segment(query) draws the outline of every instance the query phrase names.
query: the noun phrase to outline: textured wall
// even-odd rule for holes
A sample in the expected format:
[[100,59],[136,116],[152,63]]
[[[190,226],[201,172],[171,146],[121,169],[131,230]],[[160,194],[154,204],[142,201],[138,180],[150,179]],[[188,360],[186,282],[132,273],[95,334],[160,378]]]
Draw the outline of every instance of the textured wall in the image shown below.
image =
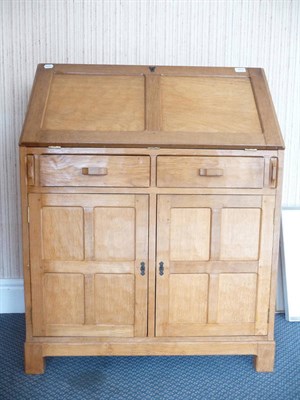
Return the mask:
[[210,0],[117,0],[0,0],[0,50],[1,54],[0,79],[0,251],[0,277],[21,277],[20,225],[17,144],[37,63],[45,62],[58,63],[82,63],[232,66],[257,66],[265,68],[280,123],[287,146],[284,192],[284,206],[300,206],[300,38],[300,0]]

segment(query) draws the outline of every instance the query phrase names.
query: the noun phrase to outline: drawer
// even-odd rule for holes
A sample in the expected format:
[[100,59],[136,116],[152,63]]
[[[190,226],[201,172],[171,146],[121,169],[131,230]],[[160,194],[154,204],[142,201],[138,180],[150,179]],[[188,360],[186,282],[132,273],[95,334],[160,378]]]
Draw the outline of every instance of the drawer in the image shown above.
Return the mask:
[[41,186],[88,186],[119,187],[148,187],[150,180],[150,156],[141,156],[95,155],[45,155],[40,157],[39,177]]
[[157,159],[157,187],[190,187],[229,188],[262,188],[264,181],[264,157],[232,157],[182,156],[159,156]]

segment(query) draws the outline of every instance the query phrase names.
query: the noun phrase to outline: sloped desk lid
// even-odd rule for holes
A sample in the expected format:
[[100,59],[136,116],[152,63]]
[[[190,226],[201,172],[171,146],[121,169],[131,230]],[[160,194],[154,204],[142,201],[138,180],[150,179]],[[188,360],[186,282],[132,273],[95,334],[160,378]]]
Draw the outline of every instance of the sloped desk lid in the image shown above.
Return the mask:
[[37,69],[35,80],[21,138],[20,145],[35,146],[93,146],[146,147],[152,146],[165,147],[208,148],[237,148],[278,149],[284,146],[263,70],[254,68],[166,67],[133,66],[40,64]]

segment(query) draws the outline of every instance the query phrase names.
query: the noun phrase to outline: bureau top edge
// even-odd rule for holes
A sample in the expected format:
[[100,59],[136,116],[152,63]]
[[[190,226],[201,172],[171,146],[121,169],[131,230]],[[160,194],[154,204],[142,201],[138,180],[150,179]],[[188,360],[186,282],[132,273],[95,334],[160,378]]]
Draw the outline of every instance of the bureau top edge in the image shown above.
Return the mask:
[[67,143],[55,142],[50,144],[46,143],[36,142],[28,143],[19,141],[19,148],[38,149],[38,148],[47,149],[58,149],[62,150],[79,149],[79,148],[88,150],[89,149],[125,149],[148,150],[186,150],[211,150],[218,151],[216,150],[225,151],[270,151],[285,150],[285,146],[259,145],[255,146],[251,145],[230,145],[232,146],[204,145],[199,146],[197,145],[172,145],[164,144],[159,142],[155,144],[149,143],[140,144],[126,143],[122,144],[108,143],[73,143],[71,142]]

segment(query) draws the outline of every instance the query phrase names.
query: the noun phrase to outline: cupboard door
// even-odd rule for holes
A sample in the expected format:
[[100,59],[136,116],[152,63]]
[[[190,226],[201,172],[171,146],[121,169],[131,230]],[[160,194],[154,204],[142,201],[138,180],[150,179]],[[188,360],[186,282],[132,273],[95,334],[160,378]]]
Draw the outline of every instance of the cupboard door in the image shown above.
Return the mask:
[[[122,337],[147,336],[147,289],[148,229],[148,195],[41,194],[29,194],[30,218],[30,244],[33,336],[118,336]],[[145,273],[141,275],[141,263],[145,263]]]
[[275,198],[271,196],[207,195],[162,195],[158,197],[157,286],[156,313],[156,336],[266,335],[268,327],[268,314],[272,258],[273,220]]

